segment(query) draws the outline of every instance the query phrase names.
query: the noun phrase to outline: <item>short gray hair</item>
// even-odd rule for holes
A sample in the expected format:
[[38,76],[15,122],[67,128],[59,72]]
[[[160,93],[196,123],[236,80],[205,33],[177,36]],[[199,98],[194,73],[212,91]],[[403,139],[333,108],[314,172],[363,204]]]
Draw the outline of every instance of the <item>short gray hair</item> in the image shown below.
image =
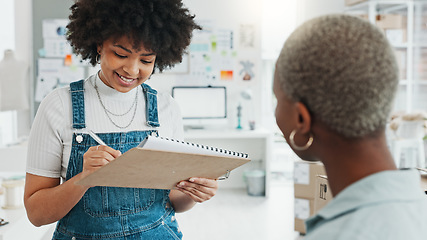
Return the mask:
[[277,80],[286,95],[294,101],[301,102],[307,106],[311,114],[339,134],[349,138],[356,138],[365,136],[385,127],[393,102],[398,83],[398,68],[393,51],[384,34],[374,25],[358,17],[341,14],[324,16],[313,19],[305,23],[295,30],[286,41],[277,61]]

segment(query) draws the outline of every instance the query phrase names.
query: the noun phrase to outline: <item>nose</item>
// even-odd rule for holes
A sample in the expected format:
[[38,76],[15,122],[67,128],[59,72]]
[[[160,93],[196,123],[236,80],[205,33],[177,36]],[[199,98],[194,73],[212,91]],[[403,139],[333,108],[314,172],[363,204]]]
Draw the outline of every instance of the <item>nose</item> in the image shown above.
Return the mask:
[[139,73],[139,60],[134,60],[129,59],[123,67],[123,69],[129,76],[133,77],[137,77]]

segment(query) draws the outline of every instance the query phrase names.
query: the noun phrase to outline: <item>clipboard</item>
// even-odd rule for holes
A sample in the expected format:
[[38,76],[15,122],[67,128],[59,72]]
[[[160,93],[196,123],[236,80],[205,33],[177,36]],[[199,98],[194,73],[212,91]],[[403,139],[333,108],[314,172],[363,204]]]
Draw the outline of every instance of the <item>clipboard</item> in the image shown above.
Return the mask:
[[232,170],[251,161],[248,158],[191,153],[165,151],[161,150],[145,149],[140,147],[136,147],[131,149],[113,161],[77,182],[78,185],[95,186],[124,187],[139,188],[164,189],[175,189],[178,182],[194,177],[198,177],[214,179],[218,179],[222,176],[228,176]]

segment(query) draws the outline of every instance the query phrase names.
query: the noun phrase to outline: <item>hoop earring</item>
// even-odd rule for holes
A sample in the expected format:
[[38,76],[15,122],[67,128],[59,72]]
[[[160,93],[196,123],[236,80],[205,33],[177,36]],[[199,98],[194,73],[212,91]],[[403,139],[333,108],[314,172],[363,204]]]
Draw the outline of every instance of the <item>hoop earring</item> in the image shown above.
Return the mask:
[[291,133],[289,137],[290,143],[293,149],[300,151],[303,151],[308,149],[312,144],[314,139],[313,140],[313,136],[310,132],[310,136],[309,139],[305,145],[303,146],[297,146],[294,140],[295,135],[297,131],[295,128]]
[[96,56],[95,61],[96,59],[96,63],[100,64],[100,59],[101,55],[98,53]]

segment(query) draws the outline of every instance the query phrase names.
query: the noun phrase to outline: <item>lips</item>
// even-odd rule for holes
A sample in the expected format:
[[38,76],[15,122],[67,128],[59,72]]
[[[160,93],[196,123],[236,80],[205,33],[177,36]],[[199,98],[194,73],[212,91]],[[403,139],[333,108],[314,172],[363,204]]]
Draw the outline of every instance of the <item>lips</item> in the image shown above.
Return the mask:
[[135,80],[137,79],[135,78],[127,78],[121,75],[116,72],[117,76],[118,75],[120,79],[127,83],[130,83],[134,81]]

